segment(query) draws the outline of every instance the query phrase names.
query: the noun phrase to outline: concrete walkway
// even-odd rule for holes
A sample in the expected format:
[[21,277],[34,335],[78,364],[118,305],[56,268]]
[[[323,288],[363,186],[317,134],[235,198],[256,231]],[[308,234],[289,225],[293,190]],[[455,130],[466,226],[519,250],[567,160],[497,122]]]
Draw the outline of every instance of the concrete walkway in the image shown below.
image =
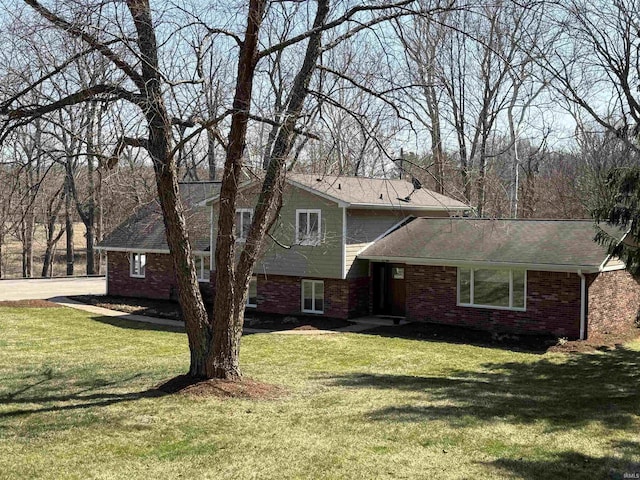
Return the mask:
[[[61,296],[50,298],[48,300],[63,306],[80,310],[105,317],[110,317],[156,325],[180,328],[184,328],[184,322],[180,321],[127,313],[86,304]],[[245,327],[242,332],[249,334],[263,333],[289,335],[316,335],[346,333],[354,333],[364,331],[374,327],[377,324],[368,323],[358,323],[334,330],[293,330],[275,331],[271,330]]]

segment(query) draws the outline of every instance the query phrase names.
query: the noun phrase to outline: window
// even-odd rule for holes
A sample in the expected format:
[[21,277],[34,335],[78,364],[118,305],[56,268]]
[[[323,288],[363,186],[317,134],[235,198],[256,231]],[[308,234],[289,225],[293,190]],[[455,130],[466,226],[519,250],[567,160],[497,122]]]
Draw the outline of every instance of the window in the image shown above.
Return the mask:
[[130,254],[130,277],[145,278],[146,262],[146,253],[136,253],[134,252]]
[[253,276],[250,281],[247,298],[247,302],[246,307],[257,307],[257,277]]
[[526,271],[520,270],[481,269],[458,268],[458,305],[473,306],[502,309],[525,310],[526,304]]
[[210,282],[210,255],[196,255],[194,259],[195,261],[197,275],[198,281],[205,282]]
[[318,245],[321,241],[321,210],[317,209],[312,210],[296,210],[296,243],[303,245]]
[[245,242],[252,222],[253,209],[240,208],[242,209],[236,209],[236,242]]
[[320,314],[324,312],[324,281],[308,280],[302,280],[302,311],[308,313],[316,313]]

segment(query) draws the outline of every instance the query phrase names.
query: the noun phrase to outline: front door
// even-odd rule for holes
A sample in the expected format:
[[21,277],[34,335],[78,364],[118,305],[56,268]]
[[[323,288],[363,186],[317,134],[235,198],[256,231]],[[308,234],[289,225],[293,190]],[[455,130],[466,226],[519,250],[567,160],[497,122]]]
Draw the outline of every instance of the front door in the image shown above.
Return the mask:
[[383,315],[404,316],[406,311],[405,265],[401,264],[373,263],[373,290],[374,306],[373,313]]

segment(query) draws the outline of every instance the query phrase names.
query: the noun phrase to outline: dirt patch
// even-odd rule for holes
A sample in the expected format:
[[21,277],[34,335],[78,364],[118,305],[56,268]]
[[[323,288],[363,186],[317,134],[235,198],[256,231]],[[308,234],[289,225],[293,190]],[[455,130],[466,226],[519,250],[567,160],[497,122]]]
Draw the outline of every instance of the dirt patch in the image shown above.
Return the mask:
[[569,353],[583,353],[597,351],[605,351],[614,350],[623,344],[637,339],[640,335],[640,330],[634,327],[624,331],[607,334],[595,334],[591,336],[586,340],[582,341],[569,341],[559,340],[556,345],[550,347],[548,351],[552,352]]
[[310,316],[286,316],[270,314],[247,313],[245,316],[245,327],[275,331],[292,330],[334,330],[352,325],[352,322],[340,319]]
[[17,301],[0,301],[0,307],[17,308],[62,308],[59,304],[45,300],[19,300]]
[[219,379],[201,380],[185,375],[179,375],[156,387],[158,391],[169,394],[173,394],[178,393],[191,396],[205,397],[255,399],[274,399],[282,396],[285,392],[282,388],[274,385],[259,382],[249,379],[243,379],[239,381],[225,380]]

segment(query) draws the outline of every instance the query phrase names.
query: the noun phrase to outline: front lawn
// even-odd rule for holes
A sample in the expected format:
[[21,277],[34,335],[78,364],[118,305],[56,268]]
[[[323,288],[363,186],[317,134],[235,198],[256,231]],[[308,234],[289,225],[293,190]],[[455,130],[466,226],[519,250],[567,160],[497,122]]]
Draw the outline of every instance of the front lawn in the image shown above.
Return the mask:
[[272,334],[247,335],[243,340],[242,363],[246,377],[281,386],[287,393],[274,400],[217,399],[176,395],[158,396],[152,387],[186,370],[188,355],[185,335],[63,308],[0,308],[0,477],[12,479],[43,478],[209,478],[213,479],[280,478],[527,478],[622,478],[625,472],[640,471],[640,342],[610,351],[587,354],[530,354],[464,345],[357,334],[342,334],[305,336]]

